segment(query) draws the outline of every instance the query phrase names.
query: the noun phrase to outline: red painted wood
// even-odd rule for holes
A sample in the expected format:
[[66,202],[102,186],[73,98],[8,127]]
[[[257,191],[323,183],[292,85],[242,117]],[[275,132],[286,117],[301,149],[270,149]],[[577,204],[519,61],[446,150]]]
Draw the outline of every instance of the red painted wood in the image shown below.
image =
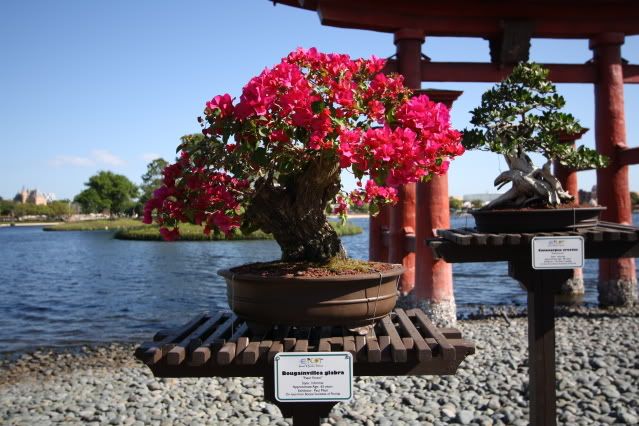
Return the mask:
[[[400,280],[400,288],[403,293],[407,293],[413,289],[415,282],[415,252],[411,253],[406,250],[406,236],[408,232],[415,232],[415,183],[399,188],[399,202],[394,206],[390,208],[390,217],[389,226],[390,234],[388,260],[393,263],[402,263],[406,270]],[[424,38],[421,31],[410,29],[404,29],[396,32],[394,40],[397,48],[398,70],[404,77],[405,86],[415,89],[419,89],[421,84],[420,78],[421,54],[421,48]]]
[[620,0],[612,8],[607,1],[592,1],[586,2],[574,0],[555,1],[551,0],[530,2],[524,0],[516,1],[501,0],[488,3],[469,0],[454,0],[443,2],[432,0],[398,0],[390,3],[386,0],[318,0],[316,8],[322,25],[390,32],[394,32],[402,28],[416,28],[425,30],[427,36],[453,36],[490,37],[500,34],[502,30],[501,23],[503,19],[530,19],[535,21],[533,37],[568,38],[589,38],[603,32],[618,31],[630,35],[639,33],[639,7],[635,0]]
[[620,164],[624,165],[628,165],[639,164],[639,147],[634,148],[628,148],[620,149],[618,153],[618,159]]
[[[593,51],[595,62],[598,72],[598,81],[595,85],[595,137],[597,151],[611,159],[609,167],[597,170],[597,190],[598,202],[608,208],[602,214],[602,220],[624,224],[632,224],[632,216],[629,192],[629,183],[628,166],[620,163],[618,152],[627,148],[626,141],[621,46],[625,40],[623,34],[609,33],[600,35],[590,40],[590,47]],[[635,259],[600,259],[599,264],[599,281],[606,282],[613,280],[636,280]]]
[[[415,247],[416,263],[416,286],[415,291],[417,299],[426,299],[437,302],[453,300],[453,290],[452,265],[442,260],[435,260],[432,250],[423,241],[435,237],[433,230],[450,228],[450,212],[448,188],[448,175],[434,177],[429,183],[417,183],[416,198],[418,214],[416,220],[416,243]],[[432,101],[444,103],[450,109],[453,103],[463,92],[446,90],[426,89],[419,92],[426,94]]]
[[[554,161],[553,165],[554,169],[554,174],[559,180],[563,188],[574,197],[574,201],[576,204],[580,204],[579,196],[579,192],[577,174],[577,170],[561,165],[558,161]],[[584,135],[589,129],[584,129],[582,133],[575,135],[564,135],[560,136],[560,139],[563,143],[570,144],[575,148],[576,141]]]
[[[499,82],[510,74],[513,67],[506,65],[500,67],[492,63],[470,62],[430,62],[422,59],[422,81],[427,82]],[[540,64],[549,70],[549,78],[556,83],[595,83],[597,79],[597,70],[594,64]],[[639,65],[623,65],[624,84],[639,84]],[[397,61],[392,59],[387,61],[384,73],[397,72]]]
[[383,232],[389,229],[389,211],[387,207],[383,207],[380,211],[378,215],[369,219],[369,260],[386,262],[388,259],[388,250],[383,241]]

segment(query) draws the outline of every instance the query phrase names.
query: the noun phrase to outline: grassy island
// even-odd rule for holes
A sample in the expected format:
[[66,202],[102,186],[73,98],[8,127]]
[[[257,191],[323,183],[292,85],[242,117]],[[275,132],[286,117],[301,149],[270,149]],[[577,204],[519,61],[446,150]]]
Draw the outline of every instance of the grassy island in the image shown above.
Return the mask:
[[[113,238],[125,240],[135,240],[158,241],[162,240],[158,225],[148,225],[142,224],[138,219],[116,219],[112,220],[97,220],[65,223],[53,226],[42,228],[46,231],[86,231],[109,230],[117,230]],[[181,241],[207,241],[230,240],[249,240],[272,239],[272,235],[259,231],[246,235],[238,231],[228,238],[223,234],[212,234],[208,236],[202,233],[202,227],[196,225],[182,224],[180,227]],[[349,222],[344,224],[331,222],[331,224],[336,230],[339,236],[355,235],[362,232],[361,228]]]
[[[272,235],[259,231],[246,235],[237,230],[228,238],[223,234],[216,234],[212,233],[208,236],[202,233],[202,227],[196,225],[184,224],[180,224],[180,240],[185,241],[208,241],[231,240],[254,240],[273,239]],[[144,225],[132,228],[121,229],[113,236],[117,239],[130,240],[162,240],[157,225]],[[362,233],[362,228],[347,222],[343,225],[339,223],[335,223],[331,222],[339,236],[355,235]]]

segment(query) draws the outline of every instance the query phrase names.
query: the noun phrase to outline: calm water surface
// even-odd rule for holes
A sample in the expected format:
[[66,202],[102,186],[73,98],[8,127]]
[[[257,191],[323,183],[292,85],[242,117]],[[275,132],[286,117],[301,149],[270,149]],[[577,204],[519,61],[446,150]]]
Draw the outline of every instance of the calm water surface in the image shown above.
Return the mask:
[[[0,353],[13,353],[41,347],[63,347],[114,341],[133,342],[148,339],[157,329],[180,323],[195,312],[227,308],[223,279],[216,274],[216,270],[249,262],[273,260],[279,257],[279,247],[272,241],[204,242],[181,242],[173,243],[114,240],[110,231],[84,232],[44,232],[38,227],[0,228]],[[478,305],[525,304],[525,294],[516,282],[507,276],[507,263],[454,264],[455,292],[459,313],[463,315],[475,310]],[[351,257],[365,259],[368,253],[368,219],[352,219],[365,230],[363,234],[342,238]],[[584,270],[586,281],[586,303],[596,304],[596,261],[587,261]],[[453,218],[453,226],[473,226],[472,217]],[[639,217],[635,214],[634,221],[639,224]]]

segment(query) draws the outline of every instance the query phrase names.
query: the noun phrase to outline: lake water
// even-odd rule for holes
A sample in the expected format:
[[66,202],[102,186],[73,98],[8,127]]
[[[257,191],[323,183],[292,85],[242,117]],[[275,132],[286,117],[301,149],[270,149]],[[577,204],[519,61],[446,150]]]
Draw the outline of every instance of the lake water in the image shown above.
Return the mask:
[[[279,248],[274,241],[198,242],[179,242],[173,243],[114,240],[110,231],[84,232],[44,232],[38,227],[0,228],[0,354],[14,353],[41,347],[65,347],[114,341],[137,342],[147,339],[160,328],[181,323],[195,312],[227,308],[223,279],[216,274],[216,270],[250,262],[272,260],[279,257]],[[507,276],[507,263],[454,264],[455,295],[459,314],[464,315],[477,309],[477,305],[525,305],[526,298],[518,283]],[[368,219],[352,219],[365,230],[363,234],[342,238],[350,256],[365,259],[368,254]],[[585,303],[596,304],[597,261],[588,260],[584,269],[586,281]],[[453,226],[473,226],[472,218],[458,217],[453,220]],[[639,217],[635,214],[634,221],[638,223]]]

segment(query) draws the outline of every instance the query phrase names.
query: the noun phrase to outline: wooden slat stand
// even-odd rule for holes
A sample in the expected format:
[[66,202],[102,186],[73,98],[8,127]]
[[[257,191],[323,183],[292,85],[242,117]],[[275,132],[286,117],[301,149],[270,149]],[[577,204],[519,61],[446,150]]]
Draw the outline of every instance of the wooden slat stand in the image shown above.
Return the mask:
[[355,335],[341,327],[320,326],[307,327],[274,326],[269,329],[252,332],[246,324],[230,312],[219,312],[213,315],[200,314],[183,326],[171,330],[158,332],[152,342],[145,343],[136,349],[135,356],[149,366],[156,377],[264,377],[264,399],[279,407],[284,417],[292,417],[295,425],[319,425],[321,418],[327,417],[336,402],[293,403],[276,401],[274,393],[274,357],[281,352],[320,352],[343,351],[350,352],[353,357],[353,375],[358,376],[442,375],[454,374],[465,357],[475,352],[473,343],[462,338],[461,333],[456,329],[435,327],[424,312],[418,309],[407,310],[395,309],[390,315],[382,319],[367,336]]
[[585,258],[606,258],[639,257],[639,228],[600,221],[597,226],[575,229],[567,232],[504,234],[483,234],[468,228],[444,230],[438,230],[438,238],[427,242],[434,251],[436,257],[451,263],[509,261],[509,275],[520,282],[527,289],[528,301],[529,368],[530,422],[533,425],[556,425],[555,329],[554,324],[555,290],[572,275],[572,269],[558,270],[536,270],[532,268],[531,249],[531,241],[536,236],[580,236],[584,238],[585,250]]

